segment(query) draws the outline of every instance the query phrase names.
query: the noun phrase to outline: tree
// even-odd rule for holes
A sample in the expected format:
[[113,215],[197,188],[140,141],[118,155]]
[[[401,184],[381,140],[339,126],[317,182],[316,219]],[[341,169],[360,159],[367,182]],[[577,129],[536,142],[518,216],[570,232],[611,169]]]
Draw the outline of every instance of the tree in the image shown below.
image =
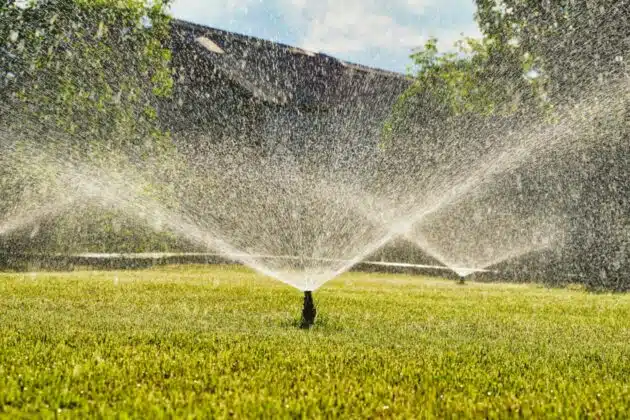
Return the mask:
[[[161,130],[158,123],[156,105],[158,99],[169,95],[173,84],[169,65],[171,53],[164,45],[170,35],[169,20],[166,10],[169,0],[42,0],[23,3],[10,2],[0,7],[0,74],[4,87],[2,95],[5,102],[3,124],[13,124],[29,120],[29,124],[59,128],[69,134],[68,141],[89,142],[97,140],[98,144],[117,145],[135,145],[151,149],[157,145],[168,146],[168,133]],[[147,142],[148,137],[156,141]]]
[[581,194],[573,204],[572,214],[571,243],[567,251],[571,269],[579,273],[590,286],[619,289],[627,289],[630,285],[626,277],[630,268],[629,253],[630,215],[628,198],[630,189],[626,180],[630,177],[630,162],[627,157],[630,152],[630,105],[627,82],[629,74],[628,62],[630,50],[630,3],[625,0],[568,0],[539,2],[527,0],[477,0],[478,9],[477,18],[484,35],[497,40],[513,40],[521,53],[536,57],[537,69],[550,101],[555,104],[578,99],[587,90],[594,96],[608,101],[611,94],[616,97],[619,106],[611,107],[605,117],[593,118],[591,122],[594,128],[591,140],[596,147],[579,157],[583,164],[572,170],[574,183],[581,185]]
[[535,109],[542,105],[547,110],[554,104],[579,97],[585,87],[597,82],[602,83],[628,74],[628,54],[630,50],[630,17],[627,0],[607,0],[603,2],[591,0],[536,1],[532,0],[477,0],[476,18],[483,35],[482,40],[464,39],[457,43],[457,52],[440,54],[437,48],[437,39],[432,39],[411,56],[413,63],[411,73],[413,84],[400,98],[386,127],[386,134],[396,129],[404,129],[402,122],[413,110],[414,100],[422,96],[424,109],[428,98],[448,108],[451,114],[474,113],[488,115],[504,115],[524,109]]
[[484,37],[503,45],[510,43],[514,45],[519,54],[534,57],[536,69],[544,83],[551,100],[565,100],[569,97],[576,97],[584,87],[596,82],[602,83],[628,73],[627,61],[630,50],[630,15],[628,11],[629,4],[627,0],[571,0],[549,1],[519,0],[477,0],[477,13],[476,17]]
[[538,77],[535,57],[530,54],[523,54],[515,43],[502,43],[490,36],[481,39],[465,38],[455,43],[456,52],[439,53],[437,46],[437,39],[433,38],[411,55],[413,63],[410,69],[411,86],[402,94],[394,106],[390,117],[385,124],[383,132],[384,144],[391,146],[403,139],[409,140],[400,147],[418,147],[421,143],[446,141],[451,130],[461,130],[462,124],[470,130],[491,120],[520,117],[535,118],[547,115],[551,107],[546,94],[544,80]]
[[[442,143],[459,130],[483,126],[488,122],[503,118],[516,124],[532,121],[552,121],[559,116],[553,109],[588,99],[595,102],[599,99],[610,101],[611,94],[618,100],[606,115],[594,115],[589,120],[591,129],[582,134],[592,146],[576,154],[570,151],[545,179],[548,183],[554,175],[558,185],[579,186],[579,196],[564,198],[569,224],[569,242],[562,267],[558,265],[552,275],[569,272],[578,273],[593,287],[628,288],[630,284],[622,273],[630,271],[630,224],[629,202],[630,188],[626,181],[630,175],[630,110],[628,94],[628,53],[630,49],[630,22],[629,3],[624,0],[564,0],[555,2],[526,0],[477,0],[477,21],[484,37],[480,40],[462,40],[457,53],[439,54],[434,39],[413,55],[412,86],[401,96],[385,128],[387,144],[408,140],[402,147],[428,148],[425,143]],[[532,192],[538,194],[552,186],[539,184]],[[469,141],[484,141],[468,135]],[[530,174],[530,182],[540,182]]]
[[[170,0],[34,0],[29,2],[4,1],[0,7],[0,129],[3,164],[0,170],[0,187],[3,193],[0,214],[17,204],[27,190],[36,196],[56,182],[53,171],[38,162],[31,152],[46,150],[56,159],[71,158],[81,162],[103,163],[106,159],[152,161],[160,162],[145,168],[153,168],[155,183],[148,181],[145,189],[149,194],[171,196],[172,186],[166,180],[177,161],[170,135],[158,116],[160,100],[170,97],[173,83],[170,61],[170,19],[167,10]],[[48,222],[38,234],[15,249],[42,249],[89,245],[100,250],[117,243],[127,250],[163,247],[164,237],[156,239],[151,231],[138,229],[138,223],[127,217],[102,210],[80,213],[74,210]],[[12,143],[31,147],[10,147]]]

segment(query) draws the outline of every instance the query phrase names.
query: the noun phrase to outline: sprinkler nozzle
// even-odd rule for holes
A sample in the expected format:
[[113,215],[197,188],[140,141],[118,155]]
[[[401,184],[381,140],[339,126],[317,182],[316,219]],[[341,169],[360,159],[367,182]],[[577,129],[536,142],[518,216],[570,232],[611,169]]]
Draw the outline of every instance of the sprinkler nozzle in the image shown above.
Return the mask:
[[301,328],[304,329],[308,329],[314,324],[317,312],[315,306],[311,291],[304,291],[304,301],[302,313]]

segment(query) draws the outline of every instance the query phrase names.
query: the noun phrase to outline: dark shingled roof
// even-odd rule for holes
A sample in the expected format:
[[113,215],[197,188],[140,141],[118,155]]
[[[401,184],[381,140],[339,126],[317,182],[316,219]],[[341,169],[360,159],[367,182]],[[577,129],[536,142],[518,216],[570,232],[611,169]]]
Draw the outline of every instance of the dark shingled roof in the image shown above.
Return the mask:
[[347,91],[356,89],[358,84],[377,81],[385,83],[385,87],[370,83],[371,93],[386,93],[397,95],[407,86],[407,79],[401,74],[371,68],[342,61],[332,57],[269,41],[223,31],[181,21],[174,21],[176,42],[195,45],[199,53],[232,80],[263,100],[280,104],[292,103],[299,106],[317,101],[327,103],[343,100],[343,96]]
[[[320,117],[324,114],[335,114],[337,121],[345,115],[364,131],[368,127],[379,130],[398,96],[408,87],[410,82],[404,75],[345,62],[327,55],[305,51],[299,48],[181,21],[176,19],[173,23],[171,43],[173,54],[173,65],[176,73],[175,100],[171,103],[167,118],[174,131],[205,131],[209,128],[229,131],[230,135],[259,132],[261,125],[268,125],[275,119],[291,118],[290,113],[308,119],[308,115]],[[347,130],[348,121],[344,121]]]

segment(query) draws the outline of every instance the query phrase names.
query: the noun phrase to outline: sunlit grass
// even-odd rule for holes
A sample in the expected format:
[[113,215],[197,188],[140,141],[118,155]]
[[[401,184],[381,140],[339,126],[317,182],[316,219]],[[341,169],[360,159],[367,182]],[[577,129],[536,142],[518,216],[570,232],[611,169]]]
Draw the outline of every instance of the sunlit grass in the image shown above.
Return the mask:
[[22,415],[67,416],[72,417],[130,415],[143,418],[160,416],[247,417],[442,417],[571,416],[628,417],[630,413],[630,295],[596,295],[577,290],[547,289],[531,285],[468,284],[462,287],[451,281],[413,276],[350,273],[325,286],[315,294],[320,316],[316,327],[309,332],[296,328],[301,302],[300,293],[280,283],[265,279],[242,267],[212,266],[183,266],[141,271],[14,274],[0,275],[0,415],[12,418]]

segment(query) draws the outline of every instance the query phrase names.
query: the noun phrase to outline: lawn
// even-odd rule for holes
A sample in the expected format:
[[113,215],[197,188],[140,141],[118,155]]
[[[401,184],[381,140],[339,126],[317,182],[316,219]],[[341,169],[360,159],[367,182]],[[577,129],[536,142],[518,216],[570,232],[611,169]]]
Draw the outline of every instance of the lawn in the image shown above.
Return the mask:
[[416,418],[435,417],[630,417],[630,295],[590,294],[580,290],[548,289],[534,285],[476,284],[458,285],[451,281],[416,276],[348,273],[315,293],[320,316],[316,327],[308,332],[297,328],[302,294],[286,286],[266,279],[240,266],[179,266],[140,271],[16,274],[0,274],[0,417],[17,418],[35,415],[46,417],[235,417],[239,418],[390,417]]

